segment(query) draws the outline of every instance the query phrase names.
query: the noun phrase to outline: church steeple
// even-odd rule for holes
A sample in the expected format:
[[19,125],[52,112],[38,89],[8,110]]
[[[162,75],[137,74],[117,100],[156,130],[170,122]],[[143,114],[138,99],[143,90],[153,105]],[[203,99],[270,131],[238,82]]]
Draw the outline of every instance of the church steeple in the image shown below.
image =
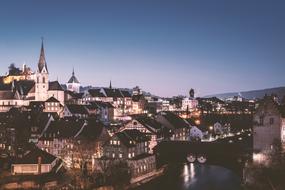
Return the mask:
[[46,59],[45,58],[44,46],[43,39],[42,37],[42,41],[40,55],[38,65],[38,71],[41,73],[45,68],[45,70],[48,74]]
[[111,79],[110,81],[109,88],[112,89]]

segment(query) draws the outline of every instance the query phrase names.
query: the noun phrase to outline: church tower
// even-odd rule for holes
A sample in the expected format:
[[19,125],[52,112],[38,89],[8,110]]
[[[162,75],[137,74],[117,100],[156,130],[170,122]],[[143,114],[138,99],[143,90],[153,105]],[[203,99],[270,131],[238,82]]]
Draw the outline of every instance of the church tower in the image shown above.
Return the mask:
[[76,77],[74,72],[74,68],[72,74],[72,75],[71,77],[66,84],[67,88],[67,90],[78,93],[80,92],[80,85],[81,87],[80,83]]
[[44,49],[43,38],[42,41],[41,48],[37,71],[35,75],[35,100],[38,101],[46,101],[48,98],[49,80],[48,75],[49,77],[49,75],[46,62]]

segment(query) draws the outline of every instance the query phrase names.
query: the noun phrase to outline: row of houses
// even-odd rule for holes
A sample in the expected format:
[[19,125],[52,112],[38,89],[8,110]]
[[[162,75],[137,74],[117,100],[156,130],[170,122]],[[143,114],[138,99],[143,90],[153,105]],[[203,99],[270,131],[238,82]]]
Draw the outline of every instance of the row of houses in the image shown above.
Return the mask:
[[[162,141],[169,140],[185,140],[189,139],[190,126],[187,121],[170,112],[159,113],[158,117],[135,116],[128,122],[122,123],[117,132],[111,134],[112,129],[112,125],[107,125],[95,118],[72,118],[68,117],[62,118],[55,118],[51,115],[45,115],[54,119],[45,119],[46,124],[41,126],[37,134],[38,140],[34,142],[39,149],[63,161],[63,165],[68,168],[82,168],[84,165],[90,171],[99,170],[98,161],[102,160],[113,161],[126,161],[134,178],[156,170],[156,162],[155,155],[153,151],[155,146]],[[34,159],[26,162],[14,163],[12,169],[12,174],[18,174],[27,170],[27,164],[35,165],[38,160]],[[38,170],[31,166],[31,173]],[[20,170],[21,165],[26,169]],[[41,170],[41,174],[42,172],[51,170]],[[52,169],[53,163],[50,163]],[[36,150],[34,154],[38,154]],[[32,139],[35,138],[35,133]]]

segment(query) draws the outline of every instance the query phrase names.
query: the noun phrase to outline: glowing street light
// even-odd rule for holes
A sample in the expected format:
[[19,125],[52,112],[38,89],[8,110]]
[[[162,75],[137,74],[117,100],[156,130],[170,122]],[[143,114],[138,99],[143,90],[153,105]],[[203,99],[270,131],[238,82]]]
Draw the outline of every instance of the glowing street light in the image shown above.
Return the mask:
[[195,123],[198,125],[202,124],[200,123],[202,122],[198,119],[194,121],[196,122]]

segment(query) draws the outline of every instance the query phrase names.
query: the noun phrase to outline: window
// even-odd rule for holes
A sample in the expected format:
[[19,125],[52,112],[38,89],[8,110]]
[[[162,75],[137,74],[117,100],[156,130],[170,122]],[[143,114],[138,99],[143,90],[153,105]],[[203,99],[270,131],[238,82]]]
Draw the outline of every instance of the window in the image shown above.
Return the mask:
[[119,153],[119,158],[122,158],[122,153]]
[[115,153],[112,153],[112,157],[115,158]]
[[37,83],[39,83],[39,77],[37,77]]
[[45,83],[45,77],[43,77],[43,83]]
[[271,126],[272,125],[274,124],[274,118],[270,118],[269,122]]
[[131,153],[129,153],[128,156],[128,158],[131,158]]

